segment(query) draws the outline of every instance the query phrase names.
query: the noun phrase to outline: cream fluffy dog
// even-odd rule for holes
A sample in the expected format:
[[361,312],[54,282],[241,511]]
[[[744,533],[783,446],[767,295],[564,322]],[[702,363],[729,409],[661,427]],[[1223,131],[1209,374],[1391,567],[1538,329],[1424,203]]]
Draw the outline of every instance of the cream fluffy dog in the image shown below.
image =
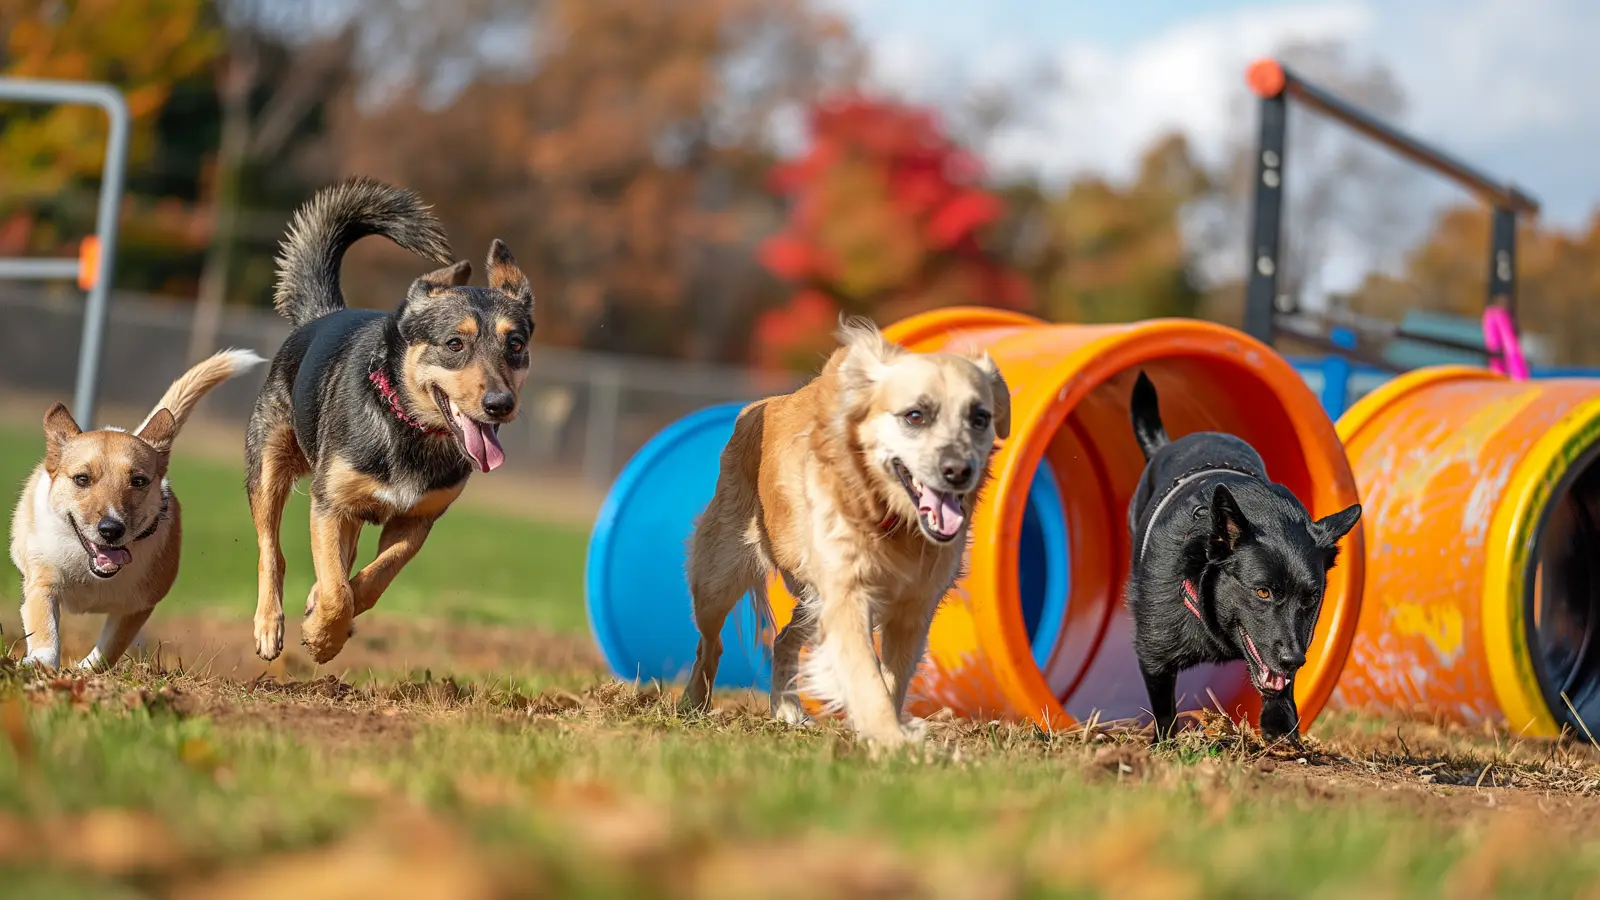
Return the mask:
[[[933,613],[960,573],[968,529],[997,439],[1009,434],[1010,392],[992,360],[984,356],[912,353],[887,342],[870,323],[855,321],[841,325],[839,346],[816,379],[792,394],[761,400],[742,411],[722,455],[718,486],[691,540],[688,573],[700,642],[683,703],[691,710],[707,706],[722,649],[720,634],[727,616],[747,591],[765,612],[765,579],[776,569],[798,603],[794,618],[773,644],[772,715],[798,725],[806,720],[798,700],[801,690],[845,715],[858,734],[882,749],[920,740],[923,723],[901,721],[908,684],[923,655]],[[874,651],[873,630],[881,632],[882,662]],[[802,672],[799,663],[801,645],[812,646]]]
[[180,506],[166,478],[172,443],[194,406],[216,385],[264,361],[250,350],[227,350],[198,363],[171,385],[147,419],[132,434],[113,427],[83,432],[63,404],[57,403],[43,417],[46,455],[27,481],[13,515],[10,554],[22,577],[22,616],[28,651],[25,662],[54,668],[60,665],[60,612],[105,614],[107,618],[97,645],[79,666],[95,671],[115,665],[172,585],[179,569],[181,538]]

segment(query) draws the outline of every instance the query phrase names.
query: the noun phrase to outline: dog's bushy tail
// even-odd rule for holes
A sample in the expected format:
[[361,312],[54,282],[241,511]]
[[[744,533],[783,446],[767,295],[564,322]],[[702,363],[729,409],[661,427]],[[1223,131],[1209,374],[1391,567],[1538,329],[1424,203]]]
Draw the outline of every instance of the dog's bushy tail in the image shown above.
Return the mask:
[[367,235],[382,235],[407,250],[445,265],[454,261],[444,230],[430,208],[416,193],[361,176],[324,188],[295,212],[279,250],[274,308],[297,327],[346,306],[339,284],[340,267],[345,250]]
[[1141,371],[1133,389],[1131,403],[1131,418],[1134,433],[1147,462],[1158,449],[1171,442],[1160,417],[1158,394],[1153,384],[1145,373]]
[[174,438],[199,401],[217,385],[265,361],[261,356],[248,349],[227,349],[219,352],[190,368],[170,386],[151,412],[135,431],[140,433],[160,410],[165,409],[173,416],[175,423],[172,433]]

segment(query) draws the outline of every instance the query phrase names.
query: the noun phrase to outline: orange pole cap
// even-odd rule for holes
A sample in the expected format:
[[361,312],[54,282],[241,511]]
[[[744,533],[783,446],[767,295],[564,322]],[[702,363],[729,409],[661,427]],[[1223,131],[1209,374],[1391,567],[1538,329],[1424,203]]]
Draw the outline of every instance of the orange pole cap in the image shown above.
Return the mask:
[[1246,71],[1246,83],[1253,92],[1263,98],[1277,97],[1284,89],[1286,84],[1286,75],[1281,64],[1273,58],[1263,58],[1251,64]]

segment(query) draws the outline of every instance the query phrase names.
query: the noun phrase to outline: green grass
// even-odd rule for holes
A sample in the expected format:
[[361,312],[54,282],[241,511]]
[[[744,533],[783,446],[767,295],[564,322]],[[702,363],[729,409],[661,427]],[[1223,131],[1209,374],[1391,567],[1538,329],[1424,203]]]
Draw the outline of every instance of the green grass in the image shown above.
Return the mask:
[[[0,897],[227,896],[237,876],[275,896],[312,895],[345,872],[366,896],[445,895],[419,886],[446,883],[471,896],[683,897],[862,896],[1199,898],[1568,896],[1600,877],[1600,843],[1580,826],[1595,810],[1600,754],[1355,717],[1328,717],[1317,728],[1343,742],[1318,758],[1338,771],[1333,779],[1290,756],[1269,773],[1242,741],[1195,734],[1176,748],[1149,755],[1140,737],[1107,733],[1044,735],[1027,726],[932,724],[926,756],[871,760],[835,722],[798,732],[767,721],[760,698],[710,717],[680,718],[665,700],[571,673],[520,671],[455,679],[435,665],[427,682],[398,671],[363,671],[357,689],[302,682],[267,690],[204,674],[167,673],[137,664],[79,683],[30,681],[0,661]],[[442,629],[457,621],[536,624],[581,633],[583,533],[458,507],[382,601],[385,614],[409,614]],[[181,446],[172,475],[186,506],[185,568],[164,609],[248,616],[254,597],[255,547],[238,469],[183,457]],[[1515,792],[1423,785],[1412,752],[1468,775],[1490,762],[1529,780]],[[290,606],[310,587],[305,498],[297,495],[286,516]],[[19,485],[40,452],[35,434],[0,430],[0,480]],[[1555,824],[1518,816],[1545,803],[1568,814]],[[0,585],[0,599],[15,604],[15,573]],[[1403,760],[1393,734],[1403,726],[1408,744]],[[484,892],[466,893],[464,884],[481,876]]]
[[[360,840],[406,810],[463,841],[472,866],[490,871],[516,860],[501,897],[523,888],[568,896],[690,896],[706,870],[716,873],[712,895],[868,896],[868,885],[896,884],[923,895],[1163,897],[1568,896],[1600,875],[1594,841],[1519,828],[1466,828],[1375,800],[1331,799],[1291,787],[1266,788],[1252,770],[1226,760],[1186,761],[1175,754],[1141,758],[1138,776],[1118,777],[1094,761],[1096,745],[1071,734],[1048,738],[1029,729],[944,726],[927,757],[871,761],[829,726],[800,733],[771,725],[752,712],[685,721],[660,702],[613,690],[590,695],[580,707],[559,712],[506,693],[446,701],[409,696],[414,730],[403,738],[352,744],[331,733],[292,733],[270,724],[281,701],[221,690],[264,724],[229,728],[136,703],[131,710],[120,691],[164,681],[146,674],[79,705],[35,699],[26,715],[34,762],[0,753],[0,810],[22,811],[34,821],[77,823],[80,815],[110,807],[153,812],[182,853],[136,876],[32,863],[20,869],[32,879],[77,877],[86,897],[129,884],[160,887],[319,844],[355,856],[344,835]],[[388,703],[382,688],[344,702],[358,710]],[[215,690],[177,677],[179,690]],[[292,880],[274,886],[286,897],[301,887]]]
[[[579,632],[587,628],[582,605],[582,567],[588,537],[579,529],[484,513],[457,505],[435,527],[423,551],[412,561],[382,598],[384,612],[498,624],[533,624]],[[250,616],[255,606],[256,546],[241,469],[186,457],[180,443],[169,474],[183,506],[185,540],[181,573],[161,609],[169,614],[224,609],[231,615]],[[282,536],[288,567],[285,590],[286,608],[296,615],[314,580],[309,552],[308,505],[303,483],[286,508]],[[18,490],[43,453],[42,436],[35,431],[0,429],[0,484]],[[21,581],[6,556],[0,571],[0,602],[15,606]],[[357,566],[375,555],[379,529],[366,528]]]

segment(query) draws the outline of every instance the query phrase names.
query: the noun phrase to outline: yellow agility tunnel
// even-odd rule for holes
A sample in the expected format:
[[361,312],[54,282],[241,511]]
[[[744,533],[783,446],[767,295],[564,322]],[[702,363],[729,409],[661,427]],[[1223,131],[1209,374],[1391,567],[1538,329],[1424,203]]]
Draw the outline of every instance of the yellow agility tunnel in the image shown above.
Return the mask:
[[1418,711],[1467,723],[1491,721],[1532,736],[1555,736],[1563,727],[1600,726],[1600,527],[1600,380],[1579,378],[1518,381],[1482,369],[1450,366],[1418,370],[1389,381],[1351,407],[1337,423],[1364,503],[1366,582],[1360,622],[1333,700],[1340,707]]
[[[1332,423],[1303,379],[1285,359],[1240,331],[1197,320],[1175,319],[1108,325],[1051,324],[1020,314],[981,308],[952,308],[916,315],[884,330],[888,339],[918,352],[957,347],[984,349],[997,361],[1012,391],[1012,433],[993,460],[993,478],[974,518],[968,573],[951,592],[933,621],[927,656],[911,689],[911,712],[925,716],[944,707],[971,719],[1030,719],[1045,727],[1061,729],[1096,712],[1101,718],[1133,717],[1149,706],[1122,594],[1131,555],[1126,509],[1145,463],[1131,431],[1129,403],[1132,384],[1142,368],[1159,389],[1166,426],[1174,436],[1205,430],[1231,431],[1253,444],[1265,460],[1269,477],[1291,489],[1317,518],[1356,502],[1356,484]],[[1029,490],[1042,463],[1054,472],[1066,524],[1065,545],[1050,556],[1070,567],[1059,628],[1046,659],[1037,658],[1019,594],[1019,564]],[[1313,720],[1335,688],[1361,613],[1363,536],[1359,524],[1346,539],[1340,563],[1330,574],[1323,614],[1296,688],[1303,729]],[[1180,709],[1221,706],[1254,721],[1261,703],[1241,663],[1190,670],[1179,681]],[[787,624],[795,603],[775,577],[768,592],[777,627]]]

